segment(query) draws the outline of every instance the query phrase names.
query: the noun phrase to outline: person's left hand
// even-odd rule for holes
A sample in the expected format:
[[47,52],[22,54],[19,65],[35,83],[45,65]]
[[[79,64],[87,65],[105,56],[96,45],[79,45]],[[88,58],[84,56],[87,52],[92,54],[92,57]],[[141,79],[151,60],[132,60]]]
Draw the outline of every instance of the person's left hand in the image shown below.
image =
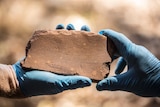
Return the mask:
[[[25,72],[22,68],[20,64],[20,61],[19,61],[13,65],[12,66],[16,74],[20,87],[20,89],[22,92],[26,97],[42,95],[50,95],[59,93],[65,90],[80,88],[88,86],[90,86],[92,82],[89,78],[81,76],[68,76],[58,75],[50,72],[34,70],[29,71]],[[68,30],[75,30],[74,26],[72,24],[68,24],[66,28]],[[90,30],[87,26],[82,26],[81,30],[87,31],[91,31]],[[64,29],[64,27],[62,24],[58,24],[60,25],[57,25],[56,29]]]

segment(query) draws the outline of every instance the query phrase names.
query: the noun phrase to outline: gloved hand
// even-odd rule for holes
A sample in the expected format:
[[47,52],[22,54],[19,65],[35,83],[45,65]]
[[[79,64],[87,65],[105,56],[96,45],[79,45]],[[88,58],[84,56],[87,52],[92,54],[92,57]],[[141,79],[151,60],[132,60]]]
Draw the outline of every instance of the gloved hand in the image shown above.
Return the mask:
[[[20,88],[23,94],[27,97],[41,95],[47,95],[56,94],[61,92],[65,90],[80,88],[82,87],[89,86],[91,85],[91,81],[89,78],[81,76],[67,76],[59,75],[49,72],[34,70],[29,71],[25,72],[20,65],[20,61],[13,65],[13,68],[16,73],[17,78],[19,82]],[[67,27],[68,30],[74,30],[74,26],[71,24],[70,23]],[[61,23],[60,25],[57,25],[56,29],[64,29],[64,27]],[[88,30],[83,26],[82,26],[82,30]]]
[[[117,75],[110,77],[106,78],[98,83],[96,87],[99,91],[105,90],[109,90],[114,91],[119,90],[131,92],[136,94],[140,96],[149,97],[159,97],[160,95],[160,61],[150,52],[144,47],[133,43],[126,37],[122,34],[111,30],[106,30],[101,30],[99,33],[106,36],[111,39],[114,43],[117,49],[117,55],[120,56],[115,73]],[[128,69],[127,72],[121,73],[124,69],[127,64]]]

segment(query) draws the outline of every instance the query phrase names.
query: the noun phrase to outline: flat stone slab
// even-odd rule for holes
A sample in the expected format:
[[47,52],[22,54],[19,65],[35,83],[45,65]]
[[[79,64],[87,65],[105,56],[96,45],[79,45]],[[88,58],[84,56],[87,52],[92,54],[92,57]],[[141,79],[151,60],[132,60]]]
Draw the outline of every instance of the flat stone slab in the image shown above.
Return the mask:
[[67,30],[37,30],[39,31],[35,31],[33,35],[29,41],[26,47],[26,57],[21,63],[23,68],[28,69],[34,69],[43,70],[63,75],[79,75],[86,76],[90,78],[95,82],[101,80],[106,77],[109,73],[111,58],[115,50],[115,48],[112,42],[110,40],[108,43],[107,37],[90,32],[83,31]]

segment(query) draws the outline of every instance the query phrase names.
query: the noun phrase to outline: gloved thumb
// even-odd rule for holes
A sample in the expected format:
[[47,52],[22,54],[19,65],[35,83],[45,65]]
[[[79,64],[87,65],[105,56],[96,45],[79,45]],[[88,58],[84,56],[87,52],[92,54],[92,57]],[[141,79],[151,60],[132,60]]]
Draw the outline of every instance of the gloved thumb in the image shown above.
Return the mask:
[[102,80],[98,83],[97,84],[96,88],[97,88],[98,91],[107,90],[114,91],[119,90],[123,90],[124,84],[122,81],[125,79],[123,77],[122,79],[122,74],[120,74],[118,75],[106,78]]

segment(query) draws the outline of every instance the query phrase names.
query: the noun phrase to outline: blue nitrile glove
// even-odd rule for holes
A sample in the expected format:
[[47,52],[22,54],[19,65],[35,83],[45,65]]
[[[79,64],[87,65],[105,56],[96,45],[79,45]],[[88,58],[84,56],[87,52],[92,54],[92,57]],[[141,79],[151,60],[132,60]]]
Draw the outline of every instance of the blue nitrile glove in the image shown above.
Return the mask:
[[[25,72],[22,68],[20,64],[20,61],[17,62],[17,63],[13,65],[13,68],[16,73],[17,78],[19,82],[20,88],[22,92],[26,97],[42,95],[47,95],[56,94],[61,92],[65,90],[74,89],[83,87],[90,86],[92,82],[89,78],[81,76],[68,76],[58,75],[50,72],[34,70],[29,71]],[[62,29],[65,27],[61,24],[59,25],[57,25],[56,29]],[[73,24],[70,30],[72,30]],[[70,26],[69,24],[68,26]]]
[[[118,61],[116,71],[115,69],[116,76],[106,78],[98,83],[96,88],[100,91],[105,90],[109,90],[114,91],[119,90],[131,92],[136,94],[140,96],[149,97],[159,97],[160,95],[160,61],[150,52],[144,47],[133,43],[126,37],[122,34],[114,31],[113,30],[109,30],[105,29],[107,30],[101,30],[99,33],[108,37],[113,41],[116,47],[118,52],[117,52],[119,56],[121,56]],[[127,72],[121,73],[124,69],[127,64],[128,69]]]

